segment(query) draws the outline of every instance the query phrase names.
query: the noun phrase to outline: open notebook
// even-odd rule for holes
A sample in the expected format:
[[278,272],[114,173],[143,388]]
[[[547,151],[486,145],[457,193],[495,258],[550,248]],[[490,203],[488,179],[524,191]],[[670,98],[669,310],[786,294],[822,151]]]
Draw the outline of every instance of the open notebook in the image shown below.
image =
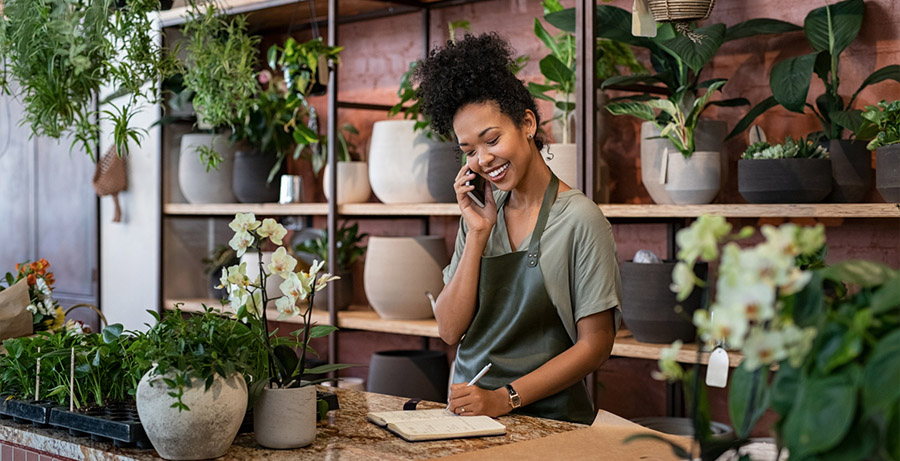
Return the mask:
[[442,409],[431,409],[427,410],[403,411],[372,412],[367,414],[368,420],[391,431],[407,441],[421,441],[499,435],[503,435],[507,432],[505,426],[497,421],[487,416],[459,416]]

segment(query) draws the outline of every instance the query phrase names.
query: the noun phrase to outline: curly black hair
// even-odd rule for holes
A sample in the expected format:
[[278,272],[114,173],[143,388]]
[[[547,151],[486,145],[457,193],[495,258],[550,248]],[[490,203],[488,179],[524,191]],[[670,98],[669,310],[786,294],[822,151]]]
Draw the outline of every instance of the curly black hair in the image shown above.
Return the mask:
[[[445,136],[451,132],[453,118],[458,110],[466,104],[492,101],[498,104],[502,113],[510,117],[517,126],[523,125],[526,108],[535,114],[538,127],[541,123],[536,103],[523,82],[510,70],[514,62],[512,48],[506,40],[493,32],[474,36],[469,34],[456,42],[448,41],[444,48],[431,50],[428,57],[418,63],[412,81],[418,84],[416,95],[421,102],[421,112],[431,119],[432,129]],[[543,141],[537,133],[534,140],[539,150],[543,147]]]

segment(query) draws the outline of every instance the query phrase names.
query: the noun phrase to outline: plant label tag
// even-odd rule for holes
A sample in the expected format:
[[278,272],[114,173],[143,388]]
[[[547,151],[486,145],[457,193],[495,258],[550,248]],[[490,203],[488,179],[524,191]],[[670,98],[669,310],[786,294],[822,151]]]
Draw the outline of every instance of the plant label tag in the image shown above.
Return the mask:
[[766,142],[767,138],[765,133],[760,126],[755,124],[750,129],[748,133],[749,143],[752,144],[759,142]]
[[728,356],[725,350],[721,347],[717,347],[710,355],[707,368],[706,383],[708,386],[722,388],[726,387],[728,378],[729,364]]
[[634,36],[653,37],[657,36],[657,24],[650,11],[649,7],[648,0],[634,0],[632,13],[632,33]]
[[663,185],[667,183],[667,178],[668,156],[668,147],[663,149],[660,167],[660,174],[659,183]]

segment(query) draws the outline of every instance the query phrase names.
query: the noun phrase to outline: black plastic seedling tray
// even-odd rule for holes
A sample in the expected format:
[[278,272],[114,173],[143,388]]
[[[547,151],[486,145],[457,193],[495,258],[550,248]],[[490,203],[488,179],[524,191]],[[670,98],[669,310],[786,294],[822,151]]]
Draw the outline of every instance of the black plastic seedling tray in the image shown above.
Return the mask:
[[152,448],[149,440],[140,422],[136,408],[133,404],[119,404],[105,407],[95,408],[84,411],[78,411],[70,412],[66,407],[53,407],[50,413],[50,424],[62,428],[68,429],[71,435],[78,436],[91,436],[92,439],[104,441],[108,440],[113,442],[117,446],[136,446],[140,448]]
[[6,401],[5,409],[4,411],[7,416],[12,417],[15,422],[22,423],[30,422],[37,427],[45,427],[49,424],[50,410],[54,403],[50,401],[27,401],[11,399]]

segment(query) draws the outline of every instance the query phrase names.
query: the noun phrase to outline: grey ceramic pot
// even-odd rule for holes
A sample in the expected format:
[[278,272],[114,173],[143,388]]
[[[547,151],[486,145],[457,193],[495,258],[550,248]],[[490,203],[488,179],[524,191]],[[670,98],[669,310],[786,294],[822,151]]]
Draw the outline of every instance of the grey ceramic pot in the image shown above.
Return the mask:
[[832,188],[831,161],[827,159],[795,159],[755,159],[738,161],[738,190],[742,197],[751,203],[815,203],[824,200],[829,194]]
[[837,140],[831,140],[828,145],[832,168],[832,191],[827,198],[827,202],[848,203],[858,203],[862,201],[872,186],[873,180],[873,171],[871,165],[871,153],[866,147],[866,141]]
[[[659,263],[636,263],[629,261],[622,263],[621,274],[623,289],[622,311],[624,321],[634,338],[641,342],[654,343],[670,343],[676,340],[691,342],[696,337],[696,328],[692,322],[693,312],[701,307],[704,290],[697,288],[684,302],[677,302],[675,293],[670,290],[672,275],[676,262],[670,261]],[[695,274],[700,278],[705,280],[707,275],[707,263],[696,263]],[[683,313],[676,313],[676,305],[682,305]]]
[[[654,430],[668,434],[689,437],[693,437],[694,433],[693,421],[689,418],[667,417],[641,417],[630,420],[633,422]],[[725,438],[733,434],[733,429],[729,426],[720,422],[710,421],[710,427],[713,438]]]
[[238,150],[235,154],[233,176],[232,182],[234,193],[238,200],[243,203],[268,203],[278,201],[279,191],[280,175],[276,175],[271,183],[267,183],[267,178],[277,159],[274,153],[262,153],[256,150]]
[[881,147],[876,150],[876,186],[880,194],[885,201],[891,203],[900,203],[900,143],[887,146]]
[[446,402],[449,377],[449,364],[447,355],[443,352],[430,350],[394,350],[377,352],[372,355],[369,370],[367,391],[372,392],[410,398],[419,398],[439,402]]

